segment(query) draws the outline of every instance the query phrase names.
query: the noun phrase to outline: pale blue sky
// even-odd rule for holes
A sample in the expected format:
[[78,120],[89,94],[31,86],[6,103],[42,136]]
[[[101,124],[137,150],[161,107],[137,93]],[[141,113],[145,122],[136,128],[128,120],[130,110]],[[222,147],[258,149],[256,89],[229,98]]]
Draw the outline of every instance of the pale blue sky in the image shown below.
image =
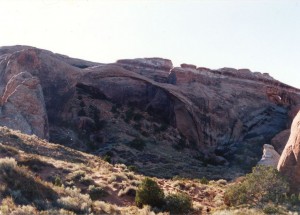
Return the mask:
[[249,1],[242,0],[234,1],[213,1],[172,0],[158,1],[119,1],[83,0],[79,1],[71,0],[10,1],[0,0],[0,46],[7,45],[24,44],[46,49],[74,57],[100,62],[108,63],[124,58],[153,57],[161,57],[171,59],[176,66],[182,63],[190,63],[200,66],[212,68],[230,67],[237,68],[248,68],[254,71],[267,72],[277,79],[300,89],[300,0],[287,1],[289,0]]

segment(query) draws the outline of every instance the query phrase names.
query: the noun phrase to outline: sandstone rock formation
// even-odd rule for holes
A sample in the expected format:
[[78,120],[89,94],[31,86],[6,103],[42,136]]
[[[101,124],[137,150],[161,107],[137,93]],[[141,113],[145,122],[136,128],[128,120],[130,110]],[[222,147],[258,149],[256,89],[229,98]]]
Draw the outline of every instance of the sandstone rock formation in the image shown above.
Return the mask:
[[263,154],[262,158],[258,163],[258,165],[273,166],[275,169],[277,166],[278,162],[280,158],[280,156],[275,150],[273,146],[268,144],[264,144],[263,148]]
[[272,138],[271,143],[272,147],[273,145],[275,149],[279,154],[283,154],[282,153],[287,142],[289,138],[290,133],[290,129],[287,129],[282,131]]
[[[26,46],[0,47],[0,124],[48,139],[54,142],[68,145],[81,150],[90,150],[101,155],[115,150],[115,154],[122,155],[121,161],[146,166],[150,161],[167,165],[164,170],[157,169],[160,173],[173,167],[170,177],[178,172],[170,157],[166,156],[161,151],[149,152],[162,145],[180,149],[191,158],[191,166],[211,164],[223,165],[229,162],[251,167],[259,160],[262,145],[270,142],[275,135],[288,128],[295,111],[300,105],[300,91],[273,79],[268,74],[254,73],[247,69],[224,68],[217,70],[186,64],[174,68],[171,60],[159,58],[140,58],[129,60],[121,60],[111,64],[102,64],[75,59],[48,51]],[[135,139],[141,139],[148,144],[153,143],[156,147],[148,147],[146,152],[131,152],[126,145]],[[187,168],[183,164],[182,171]]]
[[300,191],[300,186],[299,188],[300,180],[300,162],[299,164],[300,156],[300,113],[299,111],[297,115],[294,119],[291,127],[291,131],[289,139],[280,158],[277,169],[289,179],[291,183],[291,191],[297,193]]

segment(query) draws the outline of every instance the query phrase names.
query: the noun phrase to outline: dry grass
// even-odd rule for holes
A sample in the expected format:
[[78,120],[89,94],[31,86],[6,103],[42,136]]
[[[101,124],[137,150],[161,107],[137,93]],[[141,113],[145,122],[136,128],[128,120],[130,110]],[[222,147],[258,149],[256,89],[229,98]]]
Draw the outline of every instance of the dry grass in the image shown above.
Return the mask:
[[[29,213],[54,214],[89,213],[100,214],[155,214],[149,206],[142,209],[135,207],[134,199],[135,191],[144,177],[131,171],[123,164],[112,165],[102,160],[98,157],[67,148],[56,144],[52,144],[33,136],[26,135],[9,129],[0,127],[0,156],[12,157],[16,160],[8,159],[4,168],[12,169],[11,173],[15,184],[11,184],[4,178],[0,178],[0,200],[6,204],[1,206],[2,211],[8,210],[6,206],[9,206],[10,213],[15,210],[32,211]],[[184,179],[176,180],[155,179],[166,194],[181,192],[188,194],[193,199],[194,214],[199,214],[203,211],[222,206],[222,198],[224,187],[226,187],[226,181],[211,182],[206,185],[202,184],[197,180]],[[6,199],[13,195],[16,196],[21,195],[23,198],[24,207],[21,206],[20,201],[13,198],[10,203]],[[62,186],[56,186],[52,183],[55,176],[59,177]],[[19,182],[21,181],[29,187],[25,192]],[[31,187],[37,187],[41,192],[33,193]],[[91,190],[98,195],[91,197]],[[102,191],[108,195],[102,195]],[[12,189],[9,193],[7,188]],[[10,208],[9,204],[15,205]]]

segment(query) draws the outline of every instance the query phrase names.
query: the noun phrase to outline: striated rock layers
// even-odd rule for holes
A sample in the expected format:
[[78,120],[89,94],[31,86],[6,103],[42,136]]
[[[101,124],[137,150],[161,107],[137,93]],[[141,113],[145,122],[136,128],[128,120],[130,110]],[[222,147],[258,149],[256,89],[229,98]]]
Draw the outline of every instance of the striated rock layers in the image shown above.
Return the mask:
[[[257,163],[262,145],[270,142],[275,135],[288,128],[296,109],[300,107],[300,91],[273,79],[267,74],[263,74],[244,69],[223,68],[218,70],[214,70],[183,63],[181,67],[174,67],[170,60],[158,58],[147,58],[127,60],[120,60],[112,64],[100,64],[72,58],[36,48],[22,46],[0,47],[0,93],[1,97],[0,118],[0,124],[56,142],[69,145],[77,148],[85,144],[95,151],[99,151],[101,147],[110,150],[112,144],[131,141],[136,138],[149,142],[176,144],[177,150],[186,147],[193,149],[193,157],[214,164],[227,164],[231,160],[252,165]],[[154,156],[141,156],[149,159],[141,162],[146,165]],[[140,159],[134,156],[131,162]],[[240,155],[249,155],[247,158]],[[79,136],[78,130],[82,131]]]
[[280,158],[277,169],[282,173],[290,180],[291,184],[291,188],[292,192],[299,193],[300,189],[299,185],[300,183],[300,162],[299,164],[300,156],[300,113],[299,111],[297,115],[295,118],[292,123],[290,136],[288,141]]

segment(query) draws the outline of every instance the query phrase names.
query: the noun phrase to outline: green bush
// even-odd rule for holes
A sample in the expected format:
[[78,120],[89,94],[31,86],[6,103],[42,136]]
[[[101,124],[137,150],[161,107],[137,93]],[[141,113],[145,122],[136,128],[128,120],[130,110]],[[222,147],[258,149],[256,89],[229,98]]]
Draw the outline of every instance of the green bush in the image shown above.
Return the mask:
[[278,206],[277,208],[275,205],[267,205],[263,208],[263,212],[266,214],[278,214],[279,212]]
[[166,197],[165,200],[165,208],[168,212],[169,210],[171,214],[184,214],[189,212],[192,208],[192,202],[191,198],[187,195],[182,193],[177,193],[179,194],[172,194]]
[[209,180],[205,177],[201,177],[203,178],[199,179],[200,183],[203,184],[208,184],[209,182]]
[[224,196],[225,204],[228,205],[238,205],[247,203],[250,204],[256,204],[260,202],[267,202],[271,201],[277,203],[283,201],[289,190],[289,186],[287,182],[280,174],[275,168],[268,166],[260,166],[253,167],[252,173],[246,175],[245,180],[241,183],[230,186],[225,192]]
[[127,169],[133,172],[136,172],[137,171],[137,167],[133,165],[130,165],[126,168],[129,168]]
[[57,186],[61,187],[63,184],[61,179],[59,175],[55,175],[53,183],[56,187]]
[[83,177],[85,177],[85,172],[80,170],[78,170],[74,172],[69,174],[69,178],[72,180],[79,180]]
[[92,185],[95,183],[93,179],[87,176],[83,177],[79,180],[80,183],[87,186]]
[[245,204],[249,201],[248,200],[247,188],[246,185],[243,183],[239,184],[236,184],[231,186],[225,191],[224,198],[224,203],[229,206],[234,205],[238,205]]
[[104,197],[108,196],[108,192],[101,187],[95,187],[94,185],[90,185],[92,186],[89,186],[88,192],[90,196],[90,197],[93,201],[98,200]]
[[102,159],[107,162],[110,163],[111,163],[111,156],[110,156],[106,154],[107,155],[104,155]]
[[163,205],[164,201],[164,194],[162,190],[158,185],[156,182],[149,178],[145,178],[140,185],[137,190],[135,200],[136,204],[138,207],[142,207],[144,205],[148,205],[157,207],[161,207]]

